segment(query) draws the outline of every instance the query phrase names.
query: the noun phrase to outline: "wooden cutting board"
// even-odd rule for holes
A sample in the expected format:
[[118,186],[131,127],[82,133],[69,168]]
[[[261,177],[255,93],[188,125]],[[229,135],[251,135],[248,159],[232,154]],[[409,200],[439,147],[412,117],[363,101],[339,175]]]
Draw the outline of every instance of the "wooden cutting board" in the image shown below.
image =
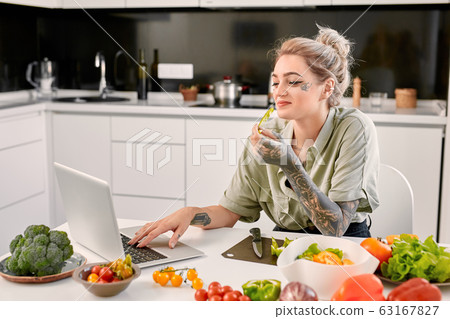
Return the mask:
[[[271,247],[272,239],[270,238],[262,237],[262,243],[263,251],[262,258],[257,257],[253,249],[252,242],[253,236],[249,236],[221,254],[226,258],[252,262],[272,265],[276,265],[277,257],[272,255],[271,254]],[[276,239],[279,246],[283,245],[284,240],[280,240]]]

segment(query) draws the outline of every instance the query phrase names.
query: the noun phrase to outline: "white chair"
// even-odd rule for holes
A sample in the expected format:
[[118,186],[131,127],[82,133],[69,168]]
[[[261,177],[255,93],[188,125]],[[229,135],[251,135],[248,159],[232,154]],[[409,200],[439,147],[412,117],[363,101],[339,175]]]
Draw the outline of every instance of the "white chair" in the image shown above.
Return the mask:
[[387,235],[407,233],[413,233],[413,224],[414,202],[413,191],[406,177],[399,171],[393,167],[385,164],[381,164],[380,168],[378,184],[378,189],[380,205],[374,212],[370,214],[372,222],[370,230],[372,237],[386,237]]

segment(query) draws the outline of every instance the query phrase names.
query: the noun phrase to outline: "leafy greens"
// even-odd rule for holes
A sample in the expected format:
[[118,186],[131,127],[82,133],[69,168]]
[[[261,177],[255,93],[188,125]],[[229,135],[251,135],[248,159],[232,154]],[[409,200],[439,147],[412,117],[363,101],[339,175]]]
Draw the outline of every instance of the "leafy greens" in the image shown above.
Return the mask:
[[445,247],[439,247],[430,235],[424,242],[405,234],[401,234],[400,239],[396,239],[392,245],[392,256],[387,263],[383,262],[381,266],[381,271],[383,276],[395,281],[401,281],[416,277],[424,278],[432,282],[444,282],[450,278],[450,252],[445,251]]

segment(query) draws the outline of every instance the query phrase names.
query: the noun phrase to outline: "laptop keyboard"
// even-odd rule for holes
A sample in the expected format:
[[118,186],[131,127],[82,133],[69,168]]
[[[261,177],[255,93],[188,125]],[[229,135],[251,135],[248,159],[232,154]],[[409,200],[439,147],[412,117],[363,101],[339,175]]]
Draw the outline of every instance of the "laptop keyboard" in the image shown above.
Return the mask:
[[130,238],[122,234],[121,233],[121,238],[123,247],[126,254],[130,254],[132,258],[132,263],[138,264],[168,258],[163,255],[148,247],[138,248],[133,245],[129,245]]

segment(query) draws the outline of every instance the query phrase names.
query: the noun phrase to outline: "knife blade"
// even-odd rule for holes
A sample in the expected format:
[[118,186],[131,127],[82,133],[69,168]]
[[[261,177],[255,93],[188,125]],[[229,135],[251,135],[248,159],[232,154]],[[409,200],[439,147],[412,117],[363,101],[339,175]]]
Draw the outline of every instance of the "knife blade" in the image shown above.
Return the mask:
[[263,249],[262,248],[262,244],[261,233],[260,228],[255,227],[255,228],[250,229],[250,232],[253,237],[252,243],[253,249],[256,255],[260,258],[262,258]]

